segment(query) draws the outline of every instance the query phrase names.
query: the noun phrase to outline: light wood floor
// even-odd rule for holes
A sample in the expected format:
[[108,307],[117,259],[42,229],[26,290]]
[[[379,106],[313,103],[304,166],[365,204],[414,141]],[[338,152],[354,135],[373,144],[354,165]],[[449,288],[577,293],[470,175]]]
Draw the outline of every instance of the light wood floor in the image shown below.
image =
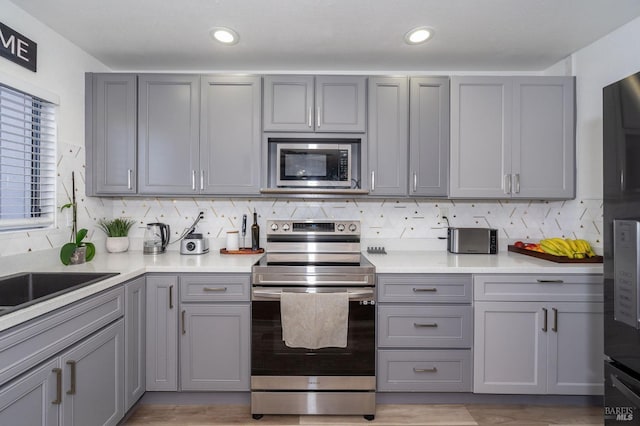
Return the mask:
[[246,425],[260,426],[273,425],[345,425],[426,426],[495,426],[499,425],[518,426],[546,426],[550,425],[579,426],[603,426],[603,415],[601,407],[565,406],[492,405],[458,404],[440,404],[418,405],[400,404],[396,405],[386,404],[377,405],[375,421],[367,421],[361,416],[285,416],[265,415],[261,420],[252,420],[249,405],[146,405],[139,405],[123,425],[131,426],[144,425],[166,426],[170,425],[191,426]]

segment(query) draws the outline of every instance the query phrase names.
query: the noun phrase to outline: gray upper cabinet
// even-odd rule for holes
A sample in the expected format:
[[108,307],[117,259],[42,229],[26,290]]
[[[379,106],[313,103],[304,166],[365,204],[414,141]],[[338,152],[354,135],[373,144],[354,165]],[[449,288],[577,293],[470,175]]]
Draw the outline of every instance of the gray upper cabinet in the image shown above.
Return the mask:
[[376,196],[400,196],[407,195],[408,171],[408,113],[409,101],[408,80],[404,77],[369,77],[368,88],[368,162],[370,173],[369,194]]
[[136,123],[137,77],[133,74],[100,74],[86,73],[86,138],[87,142],[86,159],[87,167],[86,180],[86,190],[88,195],[132,194],[136,192]]
[[574,81],[573,77],[451,77],[451,147],[450,198],[528,198],[567,199],[575,196],[575,156]]
[[448,191],[449,153],[449,77],[422,77],[410,79],[410,130],[409,135],[410,157],[410,187],[409,194],[413,196],[446,196]]
[[366,126],[366,76],[306,76],[284,75],[282,76],[264,76],[263,125],[265,131],[322,132],[365,132]]
[[139,176],[138,181],[139,193],[164,195],[175,194],[192,194],[198,191],[201,178],[199,171],[199,143],[200,75],[191,75],[144,74],[138,77],[139,88],[138,103],[138,160]]
[[202,173],[202,192],[209,194],[259,194],[260,184],[261,135],[260,122],[261,82],[260,77],[250,76],[246,77],[202,76],[201,83],[200,173]]

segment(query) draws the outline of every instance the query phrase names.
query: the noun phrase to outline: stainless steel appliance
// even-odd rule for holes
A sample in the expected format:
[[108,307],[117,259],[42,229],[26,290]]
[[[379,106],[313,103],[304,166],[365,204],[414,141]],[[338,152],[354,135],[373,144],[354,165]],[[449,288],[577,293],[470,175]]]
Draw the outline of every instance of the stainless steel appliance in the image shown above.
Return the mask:
[[449,227],[447,234],[447,250],[452,253],[483,254],[496,254],[498,249],[497,229],[483,228],[457,228]]
[[180,253],[185,255],[194,254],[192,255],[204,254],[209,252],[209,244],[207,239],[205,239],[201,233],[188,233],[181,241]]
[[[265,414],[320,414],[361,415],[370,420],[375,416],[375,267],[360,254],[360,224],[356,221],[295,221],[269,220],[267,224],[266,255],[252,268],[252,322],[251,409],[254,418],[259,419]],[[280,299],[284,292],[315,293],[348,292],[348,333],[346,347],[323,347],[316,349],[286,346],[283,340]]]
[[640,425],[640,234],[640,134],[640,72],[627,78],[603,88],[603,130],[604,266],[605,394],[605,425]]
[[148,254],[158,254],[164,252],[169,242],[170,234],[170,229],[169,225],[162,223],[149,223],[146,227],[143,243],[143,253]]

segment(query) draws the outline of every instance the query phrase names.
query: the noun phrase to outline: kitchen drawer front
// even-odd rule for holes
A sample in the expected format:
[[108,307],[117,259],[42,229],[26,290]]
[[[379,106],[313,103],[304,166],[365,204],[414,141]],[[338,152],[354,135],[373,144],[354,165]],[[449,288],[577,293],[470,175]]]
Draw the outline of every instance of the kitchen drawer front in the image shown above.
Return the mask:
[[473,329],[472,325],[473,311],[471,306],[420,306],[378,305],[378,347],[437,348],[471,348]]
[[505,274],[501,275],[474,275],[474,299],[480,301],[575,301],[595,302],[603,300],[603,276],[598,274],[526,274],[512,275]]
[[459,350],[378,350],[377,390],[395,392],[419,391],[436,392],[472,392],[472,357],[470,348]]
[[408,302],[449,303],[472,303],[472,276],[468,274],[444,274],[440,275],[430,274],[378,274],[378,302]]
[[61,351],[124,315],[124,289],[121,285],[119,288],[105,292],[78,302],[72,305],[34,319],[0,334],[0,384],[18,375]]
[[250,301],[250,274],[203,274],[201,275],[180,275],[180,296],[182,302],[205,302],[228,301]]

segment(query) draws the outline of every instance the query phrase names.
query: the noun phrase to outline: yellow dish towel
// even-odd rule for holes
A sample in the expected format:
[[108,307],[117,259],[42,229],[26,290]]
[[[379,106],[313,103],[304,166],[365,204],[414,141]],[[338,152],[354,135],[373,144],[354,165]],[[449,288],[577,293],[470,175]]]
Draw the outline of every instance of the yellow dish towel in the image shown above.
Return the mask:
[[311,349],[316,349],[326,347],[339,347],[343,348],[347,346],[349,301],[348,292],[330,293],[303,293],[283,292],[281,296],[281,321],[283,333],[283,340],[288,347],[299,347]]

